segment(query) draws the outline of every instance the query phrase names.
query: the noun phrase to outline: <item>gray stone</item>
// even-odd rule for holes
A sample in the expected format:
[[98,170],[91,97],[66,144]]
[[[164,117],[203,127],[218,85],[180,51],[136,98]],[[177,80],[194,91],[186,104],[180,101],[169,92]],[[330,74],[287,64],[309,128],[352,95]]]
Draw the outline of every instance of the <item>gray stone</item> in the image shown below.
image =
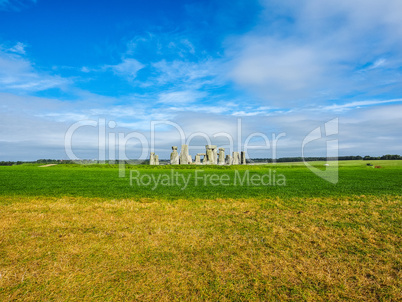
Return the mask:
[[232,164],[235,165],[239,165],[240,163],[240,156],[239,152],[233,152],[233,157]]
[[206,160],[204,164],[208,164],[215,165],[217,164],[217,146],[215,145],[206,145]]
[[225,163],[225,154],[224,150],[226,149],[222,148],[219,148],[219,159],[218,164],[220,165],[224,165]]
[[201,164],[201,159],[199,154],[198,153],[195,157],[195,164],[197,165],[201,165],[202,163]]
[[182,145],[180,154],[179,159],[179,164],[182,165],[187,165],[189,162],[188,158],[189,158],[188,150],[188,146],[186,145]]
[[[200,164],[205,164],[206,162],[206,153],[197,153],[198,157],[199,155],[200,160]],[[201,156],[203,156],[203,158],[201,161]]]
[[241,151],[241,163],[242,165],[246,165],[246,159],[245,152],[243,151]]
[[149,164],[151,165],[155,165],[155,153],[153,152],[150,153],[150,157]]
[[227,155],[226,157],[226,161],[225,159],[227,165],[232,165],[232,156],[231,155]]
[[209,165],[213,164],[213,151],[212,149],[208,149],[206,152],[206,156],[204,162],[204,164]]
[[177,151],[177,146],[172,146],[172,150],[173,150],[170,156],[170,164],[173,165],[178,165],[179,163],[179,155]]
[[159,165],[159,156],[157,155],[155,155],[154,160],[154,165]]

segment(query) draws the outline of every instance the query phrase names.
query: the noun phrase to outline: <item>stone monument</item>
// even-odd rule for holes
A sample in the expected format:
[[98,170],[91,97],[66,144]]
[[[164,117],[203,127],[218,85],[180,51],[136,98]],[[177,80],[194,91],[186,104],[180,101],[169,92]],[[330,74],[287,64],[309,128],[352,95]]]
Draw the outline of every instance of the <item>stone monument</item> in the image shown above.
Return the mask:
[[[194,160],[194,164],[199,165],[241,165],[239,164],[246,165],[246,156],[244,151],[238,152],[233,152],[231,157],[230,153],[225,157],[225,148],[219,148],[219,154],[217,151],[218,149],[216,145],[206,145],[206,153],[197,153]],[[170,165],[176,165],[178,164],[183,165],[192,164],[193,162],[192,158],[189,154],[188,149],[188,145],[182,145],[180,154],[178,155],[177,146],[172,146],[172,151],[170,157]],[[150,156],[149,165],[159,165],[159,156],[152,152],[151,151]],[[200,156],[204,156],[203,160]]]
[[246,159],[245,152],[243,151],[241,151],[241,164],[244,165],[246,164]]
[[189,161],[188,146],[186,145],[182,145],[180,154],[179,159],[179,164],[182,165],[186,165],[190,162]]
[[240,156],[239,152],[233,152],[233,157],[232,164],[235,165],[239,165],[240,163]]
[[204,159],[204,164],[216,165],[217,163],[217,146],[215,145],[206,145],[206,162]]
[[204,153],[197,153],[195,157],[195,164],[198,165],[202,165],[203,163],[201,161],[201,156],[204,156],[204,159],[206,154]]
[[151,165],[155,165],[159,164],[159,159],[157,164],[156,162],[156,159],[159,157],[153,152],[150,153],[150,157],[149,164]]
[[170,156],[170,164],[173,165],[178,165],[179,163],[179,155],[177,151],[177,146],[172,146],[172,152]]
[[219,160],[218,164],[220,165],[224,165],[225,163],[225,151],[224,153],[225,149],[223,148],[219,148]]

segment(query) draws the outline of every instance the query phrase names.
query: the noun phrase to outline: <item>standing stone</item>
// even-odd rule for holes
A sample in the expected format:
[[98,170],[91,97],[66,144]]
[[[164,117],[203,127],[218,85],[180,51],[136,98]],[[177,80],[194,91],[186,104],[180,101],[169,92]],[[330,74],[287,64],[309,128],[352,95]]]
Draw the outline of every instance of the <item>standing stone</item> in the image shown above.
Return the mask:
[[188,155],[188,164],[192,164],[192,159],[191,155]]
[[225,159],[227,165],[232,165],[232,156],[231,155],[227,155],[226,157],[226,161]]
[[224,150],[226,149],[222,148],[219,148],[219,160],[218,164],[220,165],[224,165],[225,163],[225,154]]
[[149,164],[151,165],[155,165],[155,153],[153,152],[150,153],[150,157]]
[[177,146],[172,146],[172,150],[173,150],[170,156],[170,164],[173,165],[178,165],[179,163],[179,155],[177,151]]
[[[200,160],[200,164],[206,164],[206,153],[197,153],[198,157],[199,155]],[[201,156],[203,156],[203,158],[201,161]]]
[[196,155],[195,156],[195,163],[196,165],[200,165],[201,163],[200,159],[200,155],[198,154]]
[[206,152],[206,160],[204,160],[205,164],[208,165],[212,165],[214,161],[213,160],[213,150],[211,149],[207,149]]
[[246,159],[245,152],[243,151],[241,151],[241,163],[242,165],[246,165]]
[[239,165],[240,161],[240,156],[239,152],[233,152],[233,159],[232,164],[235,165]]
[[204,164],[209,164],[216,165],[217,163],[217,146],[215,145],[206,145],[206,163]]
[[182,145],[180,154],[179,159],[179,164],[182,165],[187,165],[189,162],[188,158],[189,158],[188,150],[188,146],[186,145]]
[[214,154],[213,160],[214,158],[214,164],[217,165],[218,163],[218,159],[217,148],[218,147],[214,146],[213,151],[213,156]]
[[155,155],[154,160],[154,165],[159,165],[159,156],[157,155]]

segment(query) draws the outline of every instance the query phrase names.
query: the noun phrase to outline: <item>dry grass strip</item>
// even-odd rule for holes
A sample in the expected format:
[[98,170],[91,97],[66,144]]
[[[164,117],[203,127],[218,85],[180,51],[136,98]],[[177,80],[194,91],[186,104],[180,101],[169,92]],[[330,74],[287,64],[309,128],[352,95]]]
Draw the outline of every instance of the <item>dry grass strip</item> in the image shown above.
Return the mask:
[[178,200],[174,202],[144,199],[138,200],[113,200],[78,198],[54,198],[0,197],[0,301],[22,300],[27,301],[57,300],[61,301],[92,300],[114,301],[125,300],[149,301],[200,300],[213,301],[252,300],[256,301],[279,300],[334,301],[344,300],[387,301],[401,299],[401,197],[354,196],[349,198],[329,198],[295,199],[291,201],[276,199],[203,200],[195,201]]

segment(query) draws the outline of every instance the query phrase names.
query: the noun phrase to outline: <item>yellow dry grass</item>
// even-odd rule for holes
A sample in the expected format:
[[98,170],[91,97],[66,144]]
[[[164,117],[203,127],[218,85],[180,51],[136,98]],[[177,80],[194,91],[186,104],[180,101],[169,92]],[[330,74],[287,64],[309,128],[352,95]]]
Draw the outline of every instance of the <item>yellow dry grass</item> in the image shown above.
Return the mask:
[[0,197],[0,301],[22,300],[27,301],[55,300],[60,301],[91,300],[113,301],[126,300],[148,301],[201,300],[205,301],[284,300],[328,301],[350,300],[385,301],[401,299],[401,252],[400,213],[401,197],[358,196],[347,198],[321,198],[285,200],[277,199],[258,200],[252,199],[233,200],[229,199],[192,201],[180,200],[173,202],[147,199],[135,200],[113,200],[78,198],[54,198]]

